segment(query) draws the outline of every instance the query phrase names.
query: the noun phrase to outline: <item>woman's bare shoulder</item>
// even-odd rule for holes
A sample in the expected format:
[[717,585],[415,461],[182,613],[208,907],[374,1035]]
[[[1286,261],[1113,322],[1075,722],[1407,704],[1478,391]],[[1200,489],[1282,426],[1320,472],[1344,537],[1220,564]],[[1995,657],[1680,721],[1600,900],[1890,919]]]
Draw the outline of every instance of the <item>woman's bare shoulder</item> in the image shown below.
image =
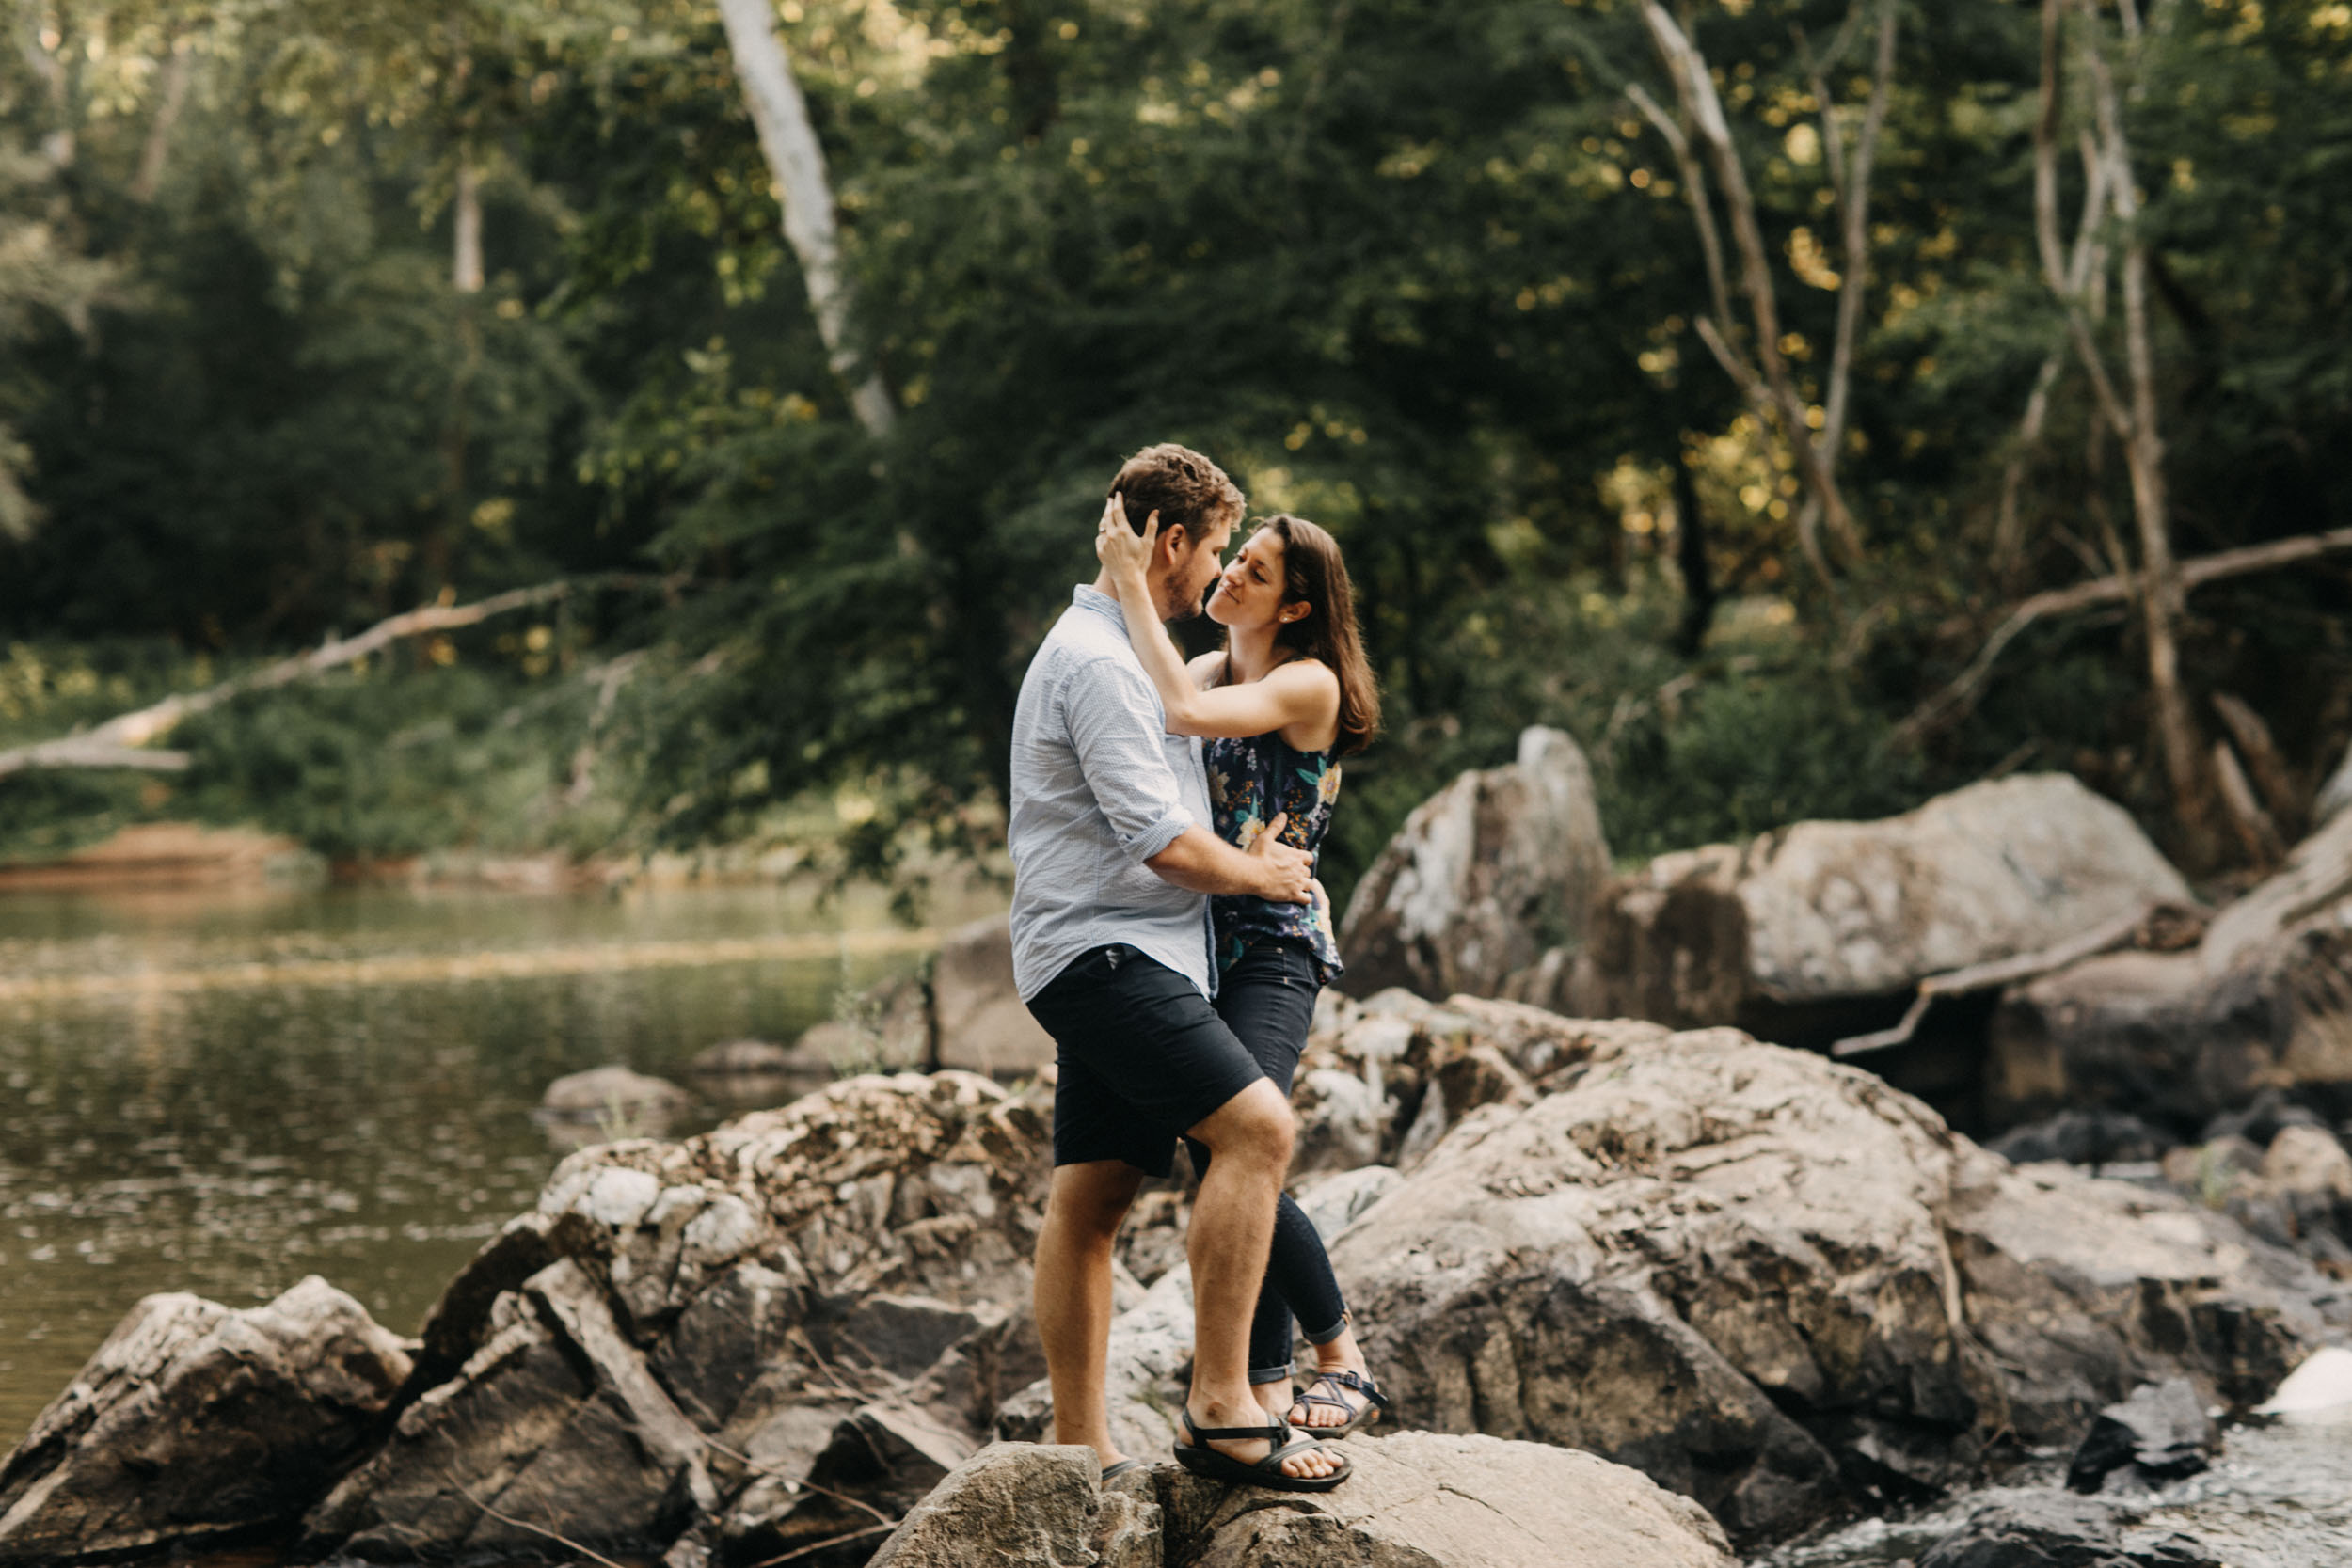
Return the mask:
[[1197,688],[1205,689],[1216,684],[1220,678],[1226,655],[1220,650],[1200,654],[1188,661],[1186,669]]

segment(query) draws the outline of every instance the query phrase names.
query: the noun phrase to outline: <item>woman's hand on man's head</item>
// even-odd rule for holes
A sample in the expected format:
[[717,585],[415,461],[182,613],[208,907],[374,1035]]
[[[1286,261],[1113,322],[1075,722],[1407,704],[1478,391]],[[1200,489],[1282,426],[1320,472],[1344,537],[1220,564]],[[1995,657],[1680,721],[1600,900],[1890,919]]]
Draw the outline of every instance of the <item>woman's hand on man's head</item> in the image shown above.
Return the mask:
[[1129,523],[1121,495],[1115,493],[1106,500],[1094,545],[1099,562],[1115,575],[1140,580],[1147,577],[1157,541],[1159,514],[1153,511],[1140,534]]

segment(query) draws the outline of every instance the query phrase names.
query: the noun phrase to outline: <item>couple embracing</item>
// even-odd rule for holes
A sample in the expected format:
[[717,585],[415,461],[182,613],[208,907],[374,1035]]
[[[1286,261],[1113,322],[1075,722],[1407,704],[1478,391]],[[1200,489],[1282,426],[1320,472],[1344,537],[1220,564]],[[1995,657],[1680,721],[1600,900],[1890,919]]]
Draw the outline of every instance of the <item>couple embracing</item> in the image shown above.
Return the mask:
[[[1364,1367],[1322,1238],[1283,1189],[1295,1131],[1287,1095],[1321,988],[1340,972],[1336,941],[1312,865],[1339,789],[1339,758],[1361,748],[1377,729],[1378,708],[1337,545],[1315,524],[1282,515],[1259,523],[1228,566],[1221,559],[1244,513],[1243,494],[1214,463],[1186,448],[1163,443],[1129,458],[1113,481],[1096,540],[1102,573],[1081,588],[1030,663],[1015,711],[1009,833],[1016,878],[1011,925],[1018,992],[1057,1045],[1053,1180],[1036,1261],[1036,1309],[1053,1391],[1055,1441],[1094,1447],[1108,1476],[1141,1462],[1115,1448],[1105,1390],[1114,1239],[1145,1177],[1168,1177],[1181,1138],[1200,1179],[1187,1240],[1197,1325],[1192,1379],[1175,1455],[1195,1473],[1286,1490],[1325,1491],[1345,1480],[1349,1464],[1327,1439],[1356,1432],[1388,1407]],[[1226,630],[1225,648],[1186,664],[1163,623],[1196,615],[1205,609]],[[1316,1349],[1311,1384],[1293,1391],[1293,1321]]]

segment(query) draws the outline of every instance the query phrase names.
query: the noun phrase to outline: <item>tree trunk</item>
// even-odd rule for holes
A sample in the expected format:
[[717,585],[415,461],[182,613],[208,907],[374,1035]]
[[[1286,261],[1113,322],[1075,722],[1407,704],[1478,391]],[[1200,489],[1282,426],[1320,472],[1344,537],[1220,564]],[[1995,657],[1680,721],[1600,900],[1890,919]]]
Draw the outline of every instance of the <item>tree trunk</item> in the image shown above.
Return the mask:
[[[1779,345],[1782,335],[1769,260],[1756,216],[1754,198],[1704,59],[1666,9],[1655,0],[1645,0],[1643,12],[1655,46],[1673,78],[1686,115],[1704,145],[1723,193],[1740,262],[1740,288],[1751,314],[1756,356],[1771,409],[1796,461],[1798,470],[1830,534],[1848,562],[1858,561],[1863,552],[1859,534],[1836,483],[1832,467],[1834,459],[1817,440]],[[1818,562],[1818,546],[1806,552]]]
[[774,24],[771,0],[718,0],[733,60],[783,212],[783,230],[801,265],[808,298],[834,372],[849,394],[854,413],[868,434],[879,440],[895,425],[896,406],[879,373],[857,352],[849,340],[854,294],[842,270],[834,204],[822,151]]
[[2092,83],[2099,136],[2107,166],[2106,192],[2113,213],[2127,233],[2122,274],[2126,367],[2130,391],[2128,420],[2117,430],[2124,444],[2142,561],[2141,608],[2159,742],[2178,821],[2194,856],[2211,852],[2213,833],[2200,737],[2179,674],[2178,626],[2185,613],[2185,594],[2171,546],[2163,440],[2159,433],[2148,306],[2148,246],[2137,226],[2139,208],[2118,92],[2098,41],[2096,5],[2085,2],[2085,58]]
[[171,140],[183,109],[192,80],[194,53],[188,40],[177,40],[164,66],[163,91],[144,142],[136,172],[130,187],[132,198],[143,203],[151,202],[158,193],[168,156]]
[[1706,535],[1705,519],[1689,463],[1678,452],[1672,467],[1677,524],[1677,561],[1684,581],[1685,606],[1677,640],[1684,657],[1694,657],[1703,646],[1717,599]]
[[485,286],[483,238],[483,214],[480,193],[480,170],[469,152],[462,150],[455,176],[453,220],[453,288],[461,294],[478,294]]

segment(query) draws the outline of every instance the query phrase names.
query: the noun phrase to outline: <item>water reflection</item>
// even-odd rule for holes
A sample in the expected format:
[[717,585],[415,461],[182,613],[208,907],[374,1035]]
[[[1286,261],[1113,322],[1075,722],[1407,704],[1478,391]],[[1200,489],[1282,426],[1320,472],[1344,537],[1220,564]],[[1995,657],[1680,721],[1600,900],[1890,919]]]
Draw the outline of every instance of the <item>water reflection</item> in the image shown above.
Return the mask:
[[[270,1298],[307,1273],[322,1273],[398,1330],[412,1333],[446,1276],[506,1217],[529,1204],[559,1154],[530,1114],[549,1080],[612,1061],[687,1085],[698,1098],[671,1130],[695,1132],[746,1106],[727,1080],[691,1080],[685,1064],[702,1047],[743,1036],[787,1039],[830,1011],[834,994],[916,962],[920,942],[887,927],[877,899],[819,912],[796,890],[731,889],[645,894],[622,900],[337,889],[276,895],[0,898],[0,1079],[10,1113],[0,1120],[0,1450],[11,1444],[140,1294],[182,1288],[237,1306]],[[771,1080],[750,1086],[758,1103],[789,1097],[814,1081]]]

